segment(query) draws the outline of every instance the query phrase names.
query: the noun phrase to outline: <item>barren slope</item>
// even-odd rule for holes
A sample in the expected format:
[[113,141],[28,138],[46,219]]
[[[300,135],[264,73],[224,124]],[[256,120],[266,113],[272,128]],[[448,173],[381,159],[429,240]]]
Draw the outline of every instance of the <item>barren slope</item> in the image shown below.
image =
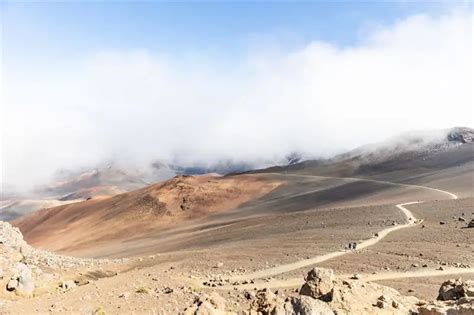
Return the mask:
[[166,230],[184,220],[206,216],[213,213],[233,208],[249,200],[262,196],[278,186],[281,182],[268,180],[255,176],[241,176],[237,178],[225,178],[214,176],[178,176],[170,180],[141,189],[108,198],[94,199],[64,206],[41,210],[16,220],[12,222],[23,231],[26,240],[33,245],[59,251],[70,251],[86,247],[92,247],[109,242],[118,242],[143,235],[155,230]]

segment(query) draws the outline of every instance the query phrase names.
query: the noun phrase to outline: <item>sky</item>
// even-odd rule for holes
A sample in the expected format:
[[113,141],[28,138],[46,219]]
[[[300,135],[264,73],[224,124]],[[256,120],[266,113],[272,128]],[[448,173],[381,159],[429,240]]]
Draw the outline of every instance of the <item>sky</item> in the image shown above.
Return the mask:
[[368,143],[379,141],[404,131],[447,128],[454,126],[473,126],[473,9],[470,1],[316,2],[115,2],[111,1],[29,2],[2,1],[0,5],[1,51],[1,181],[17,187],[29,187],[47,182],[57,170],[97,164],[107,160],[116,160],[133,165],[145,165],[155,158],[183,163],[214,162],[223,159],[250,161],[279,158],[293,151],[303,152],[317,156],[327,156]]

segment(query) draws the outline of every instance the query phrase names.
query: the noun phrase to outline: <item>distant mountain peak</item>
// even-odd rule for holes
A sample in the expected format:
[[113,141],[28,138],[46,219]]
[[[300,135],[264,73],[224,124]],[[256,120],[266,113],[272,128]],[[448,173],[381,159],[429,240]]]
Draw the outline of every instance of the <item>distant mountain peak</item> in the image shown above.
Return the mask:
[[464,143],[469,143],[473,142],[474,136],[474,129],[466,127],[456,127],[451,129],[447,136],[448,141]]

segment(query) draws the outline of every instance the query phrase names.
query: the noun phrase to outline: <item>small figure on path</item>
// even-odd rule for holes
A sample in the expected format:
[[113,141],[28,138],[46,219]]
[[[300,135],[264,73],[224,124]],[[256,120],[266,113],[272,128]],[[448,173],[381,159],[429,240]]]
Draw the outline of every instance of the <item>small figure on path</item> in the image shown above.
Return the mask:
[[356,250],[357,244],[356,242],[353,242],[352,247],[353,250]]

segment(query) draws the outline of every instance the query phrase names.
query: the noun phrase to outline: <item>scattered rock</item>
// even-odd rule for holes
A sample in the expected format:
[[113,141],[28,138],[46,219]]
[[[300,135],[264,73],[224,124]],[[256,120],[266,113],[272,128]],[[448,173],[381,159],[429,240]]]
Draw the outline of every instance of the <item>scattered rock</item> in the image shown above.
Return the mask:
[[397,301],[393,300],[392,303],[392,307],[395,308],[399,308],[399,303]]
[[389,302],[389,300],[383,295],[378,298],[376,303],[377,307],[382,308],[380,309],[386,308]]
[[361,279],[361,275],[359,274],[355,274],[350,278],[356,280]]
[[250,300],[254,298],[255,298],[255,293],[253,292],[245,291],[244,293],[244,297],[248,300]]
[[[290,296],[285,299],[281,294],[277,294],[269,289],[242,292],[244,298],[250,301],[249,311],[238,314],[264,315],[268,314],[301,315],[309,314],[313,315],[348,314],[395,314],[400,315],[417,314],[420,302],[416,297],[402,295],[394,289],[374,283],[357,280],[344,280],[335,276],[331,269],[315,268],[310,271],[305,279],[305,284],[294,293],[301,293],[295,296]],[[201,295],[195,299],[194,303],[184,311],[184,314],[235,314],[225,309],[225,301],[219,302],[206,295]]]
[[174,291],[173,289],[169,287],[165,287],[163,290],[163,293],[168,294],[170,294],[174,292]]

